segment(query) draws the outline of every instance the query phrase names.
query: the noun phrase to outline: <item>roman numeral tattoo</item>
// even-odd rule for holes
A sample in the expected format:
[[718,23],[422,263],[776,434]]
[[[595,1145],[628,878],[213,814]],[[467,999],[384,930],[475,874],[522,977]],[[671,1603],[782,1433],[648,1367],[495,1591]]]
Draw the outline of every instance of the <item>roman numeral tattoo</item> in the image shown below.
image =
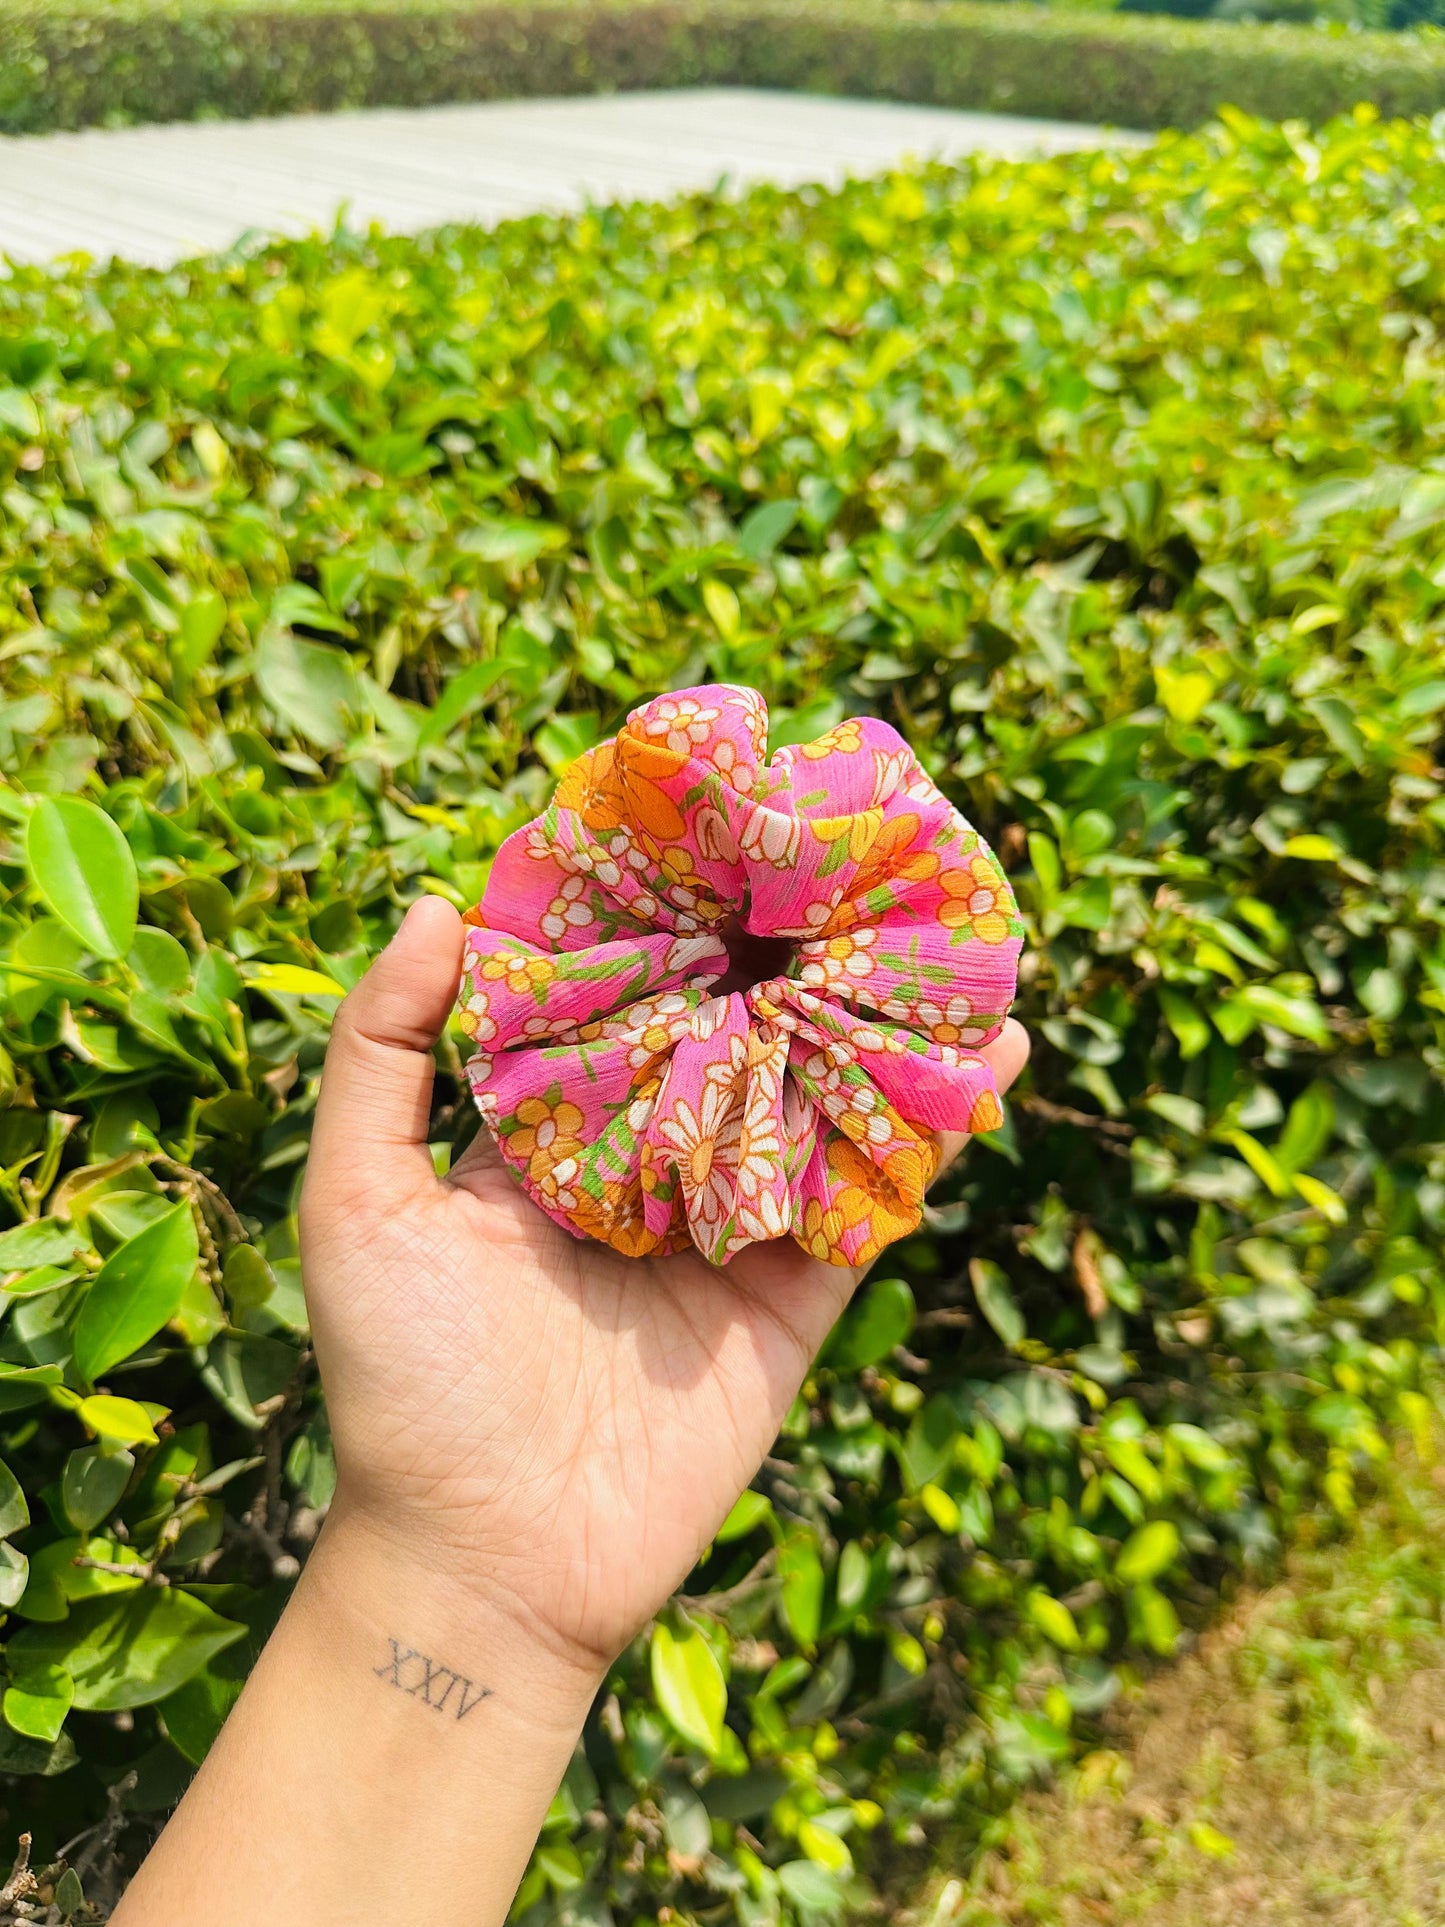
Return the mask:
[[457,1721],[464,1719],[482,1700],[492,1696],[492,1688],[474,1687],[472,1681],[391,1637],[391,1657],[382,1665],[373,1669],[376,1676],[385,1680],[387,1684],[439,1712],[450,1712]]

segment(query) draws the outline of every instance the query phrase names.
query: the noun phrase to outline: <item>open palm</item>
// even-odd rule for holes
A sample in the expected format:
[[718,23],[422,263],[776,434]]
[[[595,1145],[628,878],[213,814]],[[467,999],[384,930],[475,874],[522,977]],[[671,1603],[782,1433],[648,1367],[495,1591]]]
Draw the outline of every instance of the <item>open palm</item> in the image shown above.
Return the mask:
[[[419,1558],[446,1567],[582,1657],[610,1659],[680,1582],[762,1460],[816,1352],[862,1274],[812,1260],[789,1239],[751,1248],[720,1270],[693,1254],[633,1260],[559,1230],[521,1194],[483,1133],[445,1180],[436,1178],[426,1144],[435,1041],[445,1024],[461,969],[462,921],[447,903],[425,899],[341,1010],[331,1045],[301,1211],[303,1272],[337,1450],[339,1499],[386,1537],[414,1540]],[[1028,1055],[1023,1030],[1012,1022],[987,1053],[1003,1090]]]

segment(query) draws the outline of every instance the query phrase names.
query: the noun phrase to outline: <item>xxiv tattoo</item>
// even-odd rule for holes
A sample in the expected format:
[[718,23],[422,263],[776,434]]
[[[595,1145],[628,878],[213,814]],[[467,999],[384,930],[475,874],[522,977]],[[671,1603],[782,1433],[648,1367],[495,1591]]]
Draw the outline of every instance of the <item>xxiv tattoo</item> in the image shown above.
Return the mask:
[[391,1637],[391,1658],[373,1671],[391,1686],[442,1713],[450,1713],[458,1722],[493,1691],[487,1687],[474,1688],[473,1682]]

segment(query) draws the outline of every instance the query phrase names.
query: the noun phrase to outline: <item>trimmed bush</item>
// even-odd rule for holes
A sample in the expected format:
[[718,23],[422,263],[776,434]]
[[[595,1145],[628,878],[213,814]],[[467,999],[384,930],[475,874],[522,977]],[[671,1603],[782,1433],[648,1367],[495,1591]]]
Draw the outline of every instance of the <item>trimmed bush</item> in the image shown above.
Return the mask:
[[123,0],[99,6],[55,2],[0,10],[0,131],[31,132],[103,122],[249,115],[638,88],[731,84],[798,89],[1144,127],[1196,126],[1225,102],[1262,115],[1321,120],[1369,100],[1387,115],[1429,114],[1445,104],[1445,47],[1397,37],[1048,12],[1033,7],[873,0],[532,0],[487,5],[465,0],[331,4],[327,1]]
[[[942,1817],[972,1830],[1088,1735],[1125,1677],[1206,1615],[1226,1573],[1349,1510],[1391,1423],[1423,1424],[1445,1293],[1437,1252],[1445,1217],[1445,862],[1441,156],[1428,129],[1343,121],[1313,139],[1231,118],[1207,136],[1011,169],[992,165],[403,238],[343,235],[160,272],[15,270],[0,286],[0,1305],[0,1587],[5,1609],[5,1813],[47,1852],[117,1806],[121,1871],[207,1747],[315,1532],[335,1475],[305,1333],[293,1213],[330,1014],[419,891],[475,901],[500,838],[539,807],[555,771],[646,693],[712,676],[759,684],[785,741],[862,711],[891,718],[1004,856],[1031,925],[1022,1007],[1038,1042],[1032,1075],[834,1333],[763,1470],[677,1606],[712,1642],[730,1683],[726,1725],[691,1718],[665,1642],[642,1637],[616,1666],[525,1885],[528,1920],[819,1921],[878,1879],[901,1893]],[[432,1134],[441,1159],[474,1128],[447,1039]]]

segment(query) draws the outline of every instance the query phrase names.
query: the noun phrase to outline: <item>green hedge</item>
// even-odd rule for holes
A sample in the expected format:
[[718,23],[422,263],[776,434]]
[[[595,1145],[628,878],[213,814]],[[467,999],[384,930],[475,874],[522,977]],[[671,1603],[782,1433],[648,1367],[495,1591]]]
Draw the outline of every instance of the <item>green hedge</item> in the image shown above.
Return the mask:
[[[647,693],[711,676],[759,684],[786,739],[860,711],[891,718],[1002,853],[1031,926],[1021,1003],[1038,1051],[1005,1133],[980,1143],[829,1344],[746,1508],[688,1585],[730,1675],[729,1728],[709,1760],[669,1727],[652,1693],[646,1636],[619,1662],[526,1888],[533,1921],[815,1921],[858,1892],[849,1865],[902,1891],[943,1816],[976,1831],[1024,1779],[1069,1755],[1131,1670],[1207,1614],[1223,1577],[1309,1516],[1346,1514],[1390,1423],[1422,1424],[1445,1298],[1437,1248],[1445,1221],[1445,785],[1437,755],[1445,708],[1440,159],[1428,129],[1347,121],[1310,140],[1232,119],[1141,153],[947,171],[401,238],[338,236],[160,272],[15,270],[0,286],[0,1446],[0,1578],[8,1675],[0,1765],[7,1813],[48,1851],[120,1804],[122,1866],[203,1752],[314,1534],[335,1475],[304,1331],[293,1214],[330,1013],[419,891],[475,900],[499,839],[538,807],[557,768]],[[144,1276],[150,1314],[121,1361],[95,1364],[87,1296]],[[441,1051],[438,1155],[472,1128],[454,1039]],[[142,1633],[154,1574],[183,1605]]]
[[192,0],[88,5],[59,3],[0,8],[0,131],[30,132],[110,121],[232,116],[636,88],[728,84],[789,88],[1147,127],[1199,125],[1224,102],[1263,115],[1322,120],[1367,99],[1389,115],[1429,114],[1445,104],[1445,48],[1392,35],[1330,35],[1312,31],[1047,12],[1033,7],[896,0],[516,0],[516,5],[424,0],[419,4]]

